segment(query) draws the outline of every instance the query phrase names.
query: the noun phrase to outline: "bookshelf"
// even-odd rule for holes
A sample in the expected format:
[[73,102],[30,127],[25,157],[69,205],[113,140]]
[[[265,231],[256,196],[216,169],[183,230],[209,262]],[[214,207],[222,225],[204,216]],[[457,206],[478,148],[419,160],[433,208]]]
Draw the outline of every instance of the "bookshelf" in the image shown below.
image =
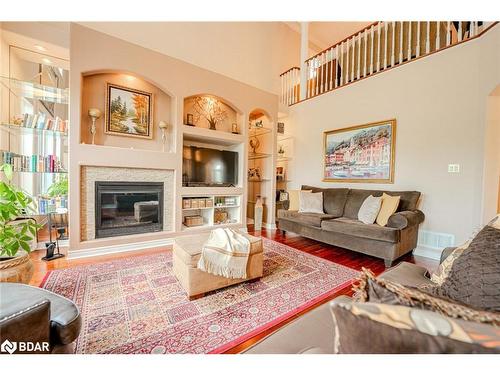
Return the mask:
[[39,215],[45,215],[52,212],[67,212],[68,204],[67,191],[58,189],[58,194],[53,194],[55,186],[67,186],[68,148],[68,139],[69,89],[61,88],[0,76],[0,93],[1,97],[0,116],[0,164],[7,163],[13,167],[13,183],[20,187],[34,197]]

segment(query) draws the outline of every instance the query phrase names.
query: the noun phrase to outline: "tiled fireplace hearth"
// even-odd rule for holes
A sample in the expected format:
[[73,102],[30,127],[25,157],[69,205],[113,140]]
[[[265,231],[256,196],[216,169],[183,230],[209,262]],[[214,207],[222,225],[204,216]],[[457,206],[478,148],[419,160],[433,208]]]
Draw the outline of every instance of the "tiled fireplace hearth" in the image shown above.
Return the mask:
[[81,166],[81,240],[85,241],[100,238],[161,231],[173,231],[173,214],[172,209],[174,205],[173,189],[174,173],[170,170],[86,166]]

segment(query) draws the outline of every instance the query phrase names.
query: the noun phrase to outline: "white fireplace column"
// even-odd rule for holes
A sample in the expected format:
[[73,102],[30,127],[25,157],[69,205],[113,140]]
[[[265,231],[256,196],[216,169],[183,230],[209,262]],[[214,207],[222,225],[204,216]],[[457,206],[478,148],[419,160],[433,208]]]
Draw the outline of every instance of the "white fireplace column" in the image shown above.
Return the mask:
[[307,91],[307,77],[308,73],[307,68],[306,61],[308,57],[309,51],[308,23],[309,22],[300,22],[301,28],[301,38],[300,61],[300,100],[306,99]]

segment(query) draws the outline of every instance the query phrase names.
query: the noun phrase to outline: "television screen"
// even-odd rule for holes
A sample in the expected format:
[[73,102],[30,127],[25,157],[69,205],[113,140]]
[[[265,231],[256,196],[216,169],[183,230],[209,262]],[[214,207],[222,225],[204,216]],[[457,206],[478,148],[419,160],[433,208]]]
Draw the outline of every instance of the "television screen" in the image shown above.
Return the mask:
[[238,181],[238,154],[237,152],[198,147],[194,146],[183,146],[183,186],[236,186]]

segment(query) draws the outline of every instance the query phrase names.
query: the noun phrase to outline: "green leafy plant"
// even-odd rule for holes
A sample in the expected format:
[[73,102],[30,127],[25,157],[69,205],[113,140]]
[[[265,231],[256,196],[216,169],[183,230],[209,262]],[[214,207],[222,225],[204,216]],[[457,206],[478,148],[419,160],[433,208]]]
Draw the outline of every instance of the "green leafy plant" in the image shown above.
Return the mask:
[[12,168],[10,164],[2,164],[0,170],[2,171],[6,181],[0,181],[0,255],[5,256],[12,257],[16,256],[20,249],[29,253],[31,251],[30,242],[35,238],[37,230],[42,227],[29,220],[15,220],[23,215],[35,211],[32,197],[12,184]]
[[48,189],[47,193],[51,198],[61,196],[66,196],[68,193],[68,180],[67,176],[63,175],[60,175],[59,179],[52,184]]

